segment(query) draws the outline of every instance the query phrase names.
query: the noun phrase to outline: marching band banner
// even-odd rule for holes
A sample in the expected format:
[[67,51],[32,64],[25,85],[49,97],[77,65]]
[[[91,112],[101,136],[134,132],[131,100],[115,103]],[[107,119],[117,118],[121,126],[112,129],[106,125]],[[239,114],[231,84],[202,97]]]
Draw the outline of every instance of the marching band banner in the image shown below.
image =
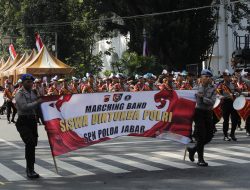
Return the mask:
[[45,127],[48,134],[49,141],[52,151],[52,156],[58,156],[74,150],[121,136],[129,136],[152,137],[160,136],[165,132],[171,133],[170,138],[179,137],[175,140],[180,141],[181,137],[190,137],[195,106],[195,91],[168,91],[165,90],[161,91],[129,92],[105,93],[81,94],[45,97],[45,102],[41,106],[45,123]]

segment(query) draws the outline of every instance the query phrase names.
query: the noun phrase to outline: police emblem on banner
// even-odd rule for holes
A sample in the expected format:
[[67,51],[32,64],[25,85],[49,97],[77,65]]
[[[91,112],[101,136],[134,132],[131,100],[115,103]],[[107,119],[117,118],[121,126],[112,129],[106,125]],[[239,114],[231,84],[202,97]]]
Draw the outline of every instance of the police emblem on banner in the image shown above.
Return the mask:
[[113,101],[115,102],[119,102],[122,98],[123,94],[114,94],[113,97]]
[[110,98],[110,95],[105,95],[104,98],[104,102],[109,102]]
[[126,95],[124,99],[126,101],[127,101],[131,100],[132,96],[130,95]]

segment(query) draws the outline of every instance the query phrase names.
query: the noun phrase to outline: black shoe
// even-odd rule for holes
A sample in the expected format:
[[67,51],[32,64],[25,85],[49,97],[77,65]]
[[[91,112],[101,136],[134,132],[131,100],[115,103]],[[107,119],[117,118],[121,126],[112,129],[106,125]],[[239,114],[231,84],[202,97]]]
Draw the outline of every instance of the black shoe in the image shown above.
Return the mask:
[[38,174],[33,170],[28,169],[26,170],[27,174],[27,177],[31,179],[39,178],[41,176]]
[[224,136],[224,139],[222,140],[227,141],[231,141],[231,140],[228,136]]
[[197,151],[193,148],[188,147],[187,150],[189,153],[189,158],[191,162],[194,162],[195,161],[194,156],[196,152]]
[[237,137],[236,139],[235,135],[230,135],[230,136],[233,141],[237,141]]
[[11,120],[12,123],[16,123],[14,119]]
[[215,127],[213,131],[214,135],[217,131],[217,128]]
[[208,162],[207,164],[204,160],[200,161],[199,162],[198,160],[197,165],[203,167],[207,167],[208,166]]

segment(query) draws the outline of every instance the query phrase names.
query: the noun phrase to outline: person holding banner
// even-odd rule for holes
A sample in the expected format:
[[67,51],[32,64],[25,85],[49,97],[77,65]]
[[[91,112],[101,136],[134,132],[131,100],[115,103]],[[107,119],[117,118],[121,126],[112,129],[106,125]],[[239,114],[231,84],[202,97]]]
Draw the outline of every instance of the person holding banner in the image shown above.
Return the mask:
[[196,140],[197,140],[196,144],[193,148],[189,147],[187,149],[189,153],[189,158],[193,163],[194,161],[194,156],[197,151],[198,154],[198,160],[197,165],[200,166],[205,167],[209,165],[204,160],[204,146],[212,140],[213,134],[213,105],[215,104],[216,98],[216,93],[215,89],[213,85],[211,85],[211,77],[213,76],[211,71],[207,69],[203,69],[201,73],[202,77],[201,80],[201,84],[198,88],[196,96],[196,106],[194,118],[196,134]]
[[18,118],[16,124],[17,131],[18,131],[25,145],[26,170],[27,176],[29,178],[39,178],[39,174],[38,174],[34,171],[35,155],[35,148],[37,145],[38,138],[37,127],[36,110],[38,107],[41,102],[42,104],[42,100],[37,98],[37,96],[32,89],[33,85],[33,81],[35,80],[33,76],[29,74],[24,74],[21,79],[22,79],[22,84],[23,84],[22,88],[18,91],[15,97],[18,116]]

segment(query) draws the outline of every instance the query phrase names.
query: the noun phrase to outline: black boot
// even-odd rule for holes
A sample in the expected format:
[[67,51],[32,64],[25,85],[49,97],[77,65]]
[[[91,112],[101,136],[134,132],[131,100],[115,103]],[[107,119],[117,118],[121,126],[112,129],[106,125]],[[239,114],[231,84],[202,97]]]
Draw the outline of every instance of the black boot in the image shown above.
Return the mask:
[[204,161],[204,155],[203,157],[204,153],[204,147],[202,148],[201,149],[197,151],[198,155],[198,160],[197,165],[203,167],[207,167],[208,165],[209,164]]
[[234,134],[231,134],[230,136],[233,141],[237,141],[237,139]]
[[194,156],[196,152],[196,146],[192,148],[190,147],[188,147],[187,150],[189,153],[189,158],[191,162],[194,162],[195,161]]
[[27,164],[26,173],[27,173],[27,177],[31,179],[39,178],[41,176],[35,172],[34,169],[34,164]]
[[39,174],[38,174],[33,170],[35,169],[31,169],[27,168],[26,173],[27,173],[27,177],[31,179],[39,178],[40,177]]

